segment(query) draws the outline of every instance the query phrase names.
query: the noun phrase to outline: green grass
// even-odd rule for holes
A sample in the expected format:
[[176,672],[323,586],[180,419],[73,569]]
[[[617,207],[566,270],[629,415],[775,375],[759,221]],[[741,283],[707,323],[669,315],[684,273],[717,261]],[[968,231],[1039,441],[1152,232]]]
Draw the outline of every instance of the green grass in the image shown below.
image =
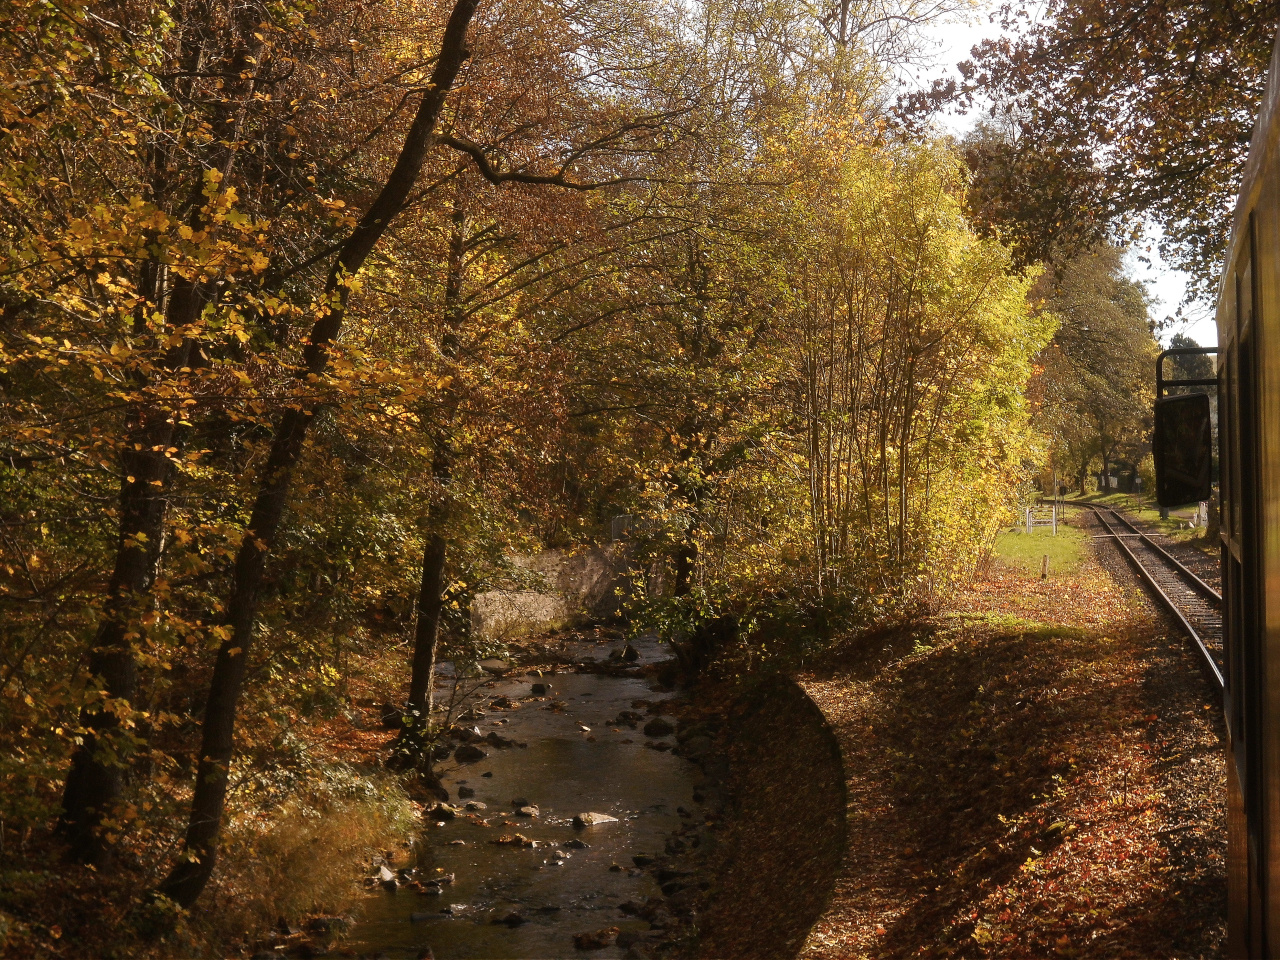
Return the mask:
[[1006,565],[1036,574],[1040,573],[1043,556],[1049,555],[1049,576],[1071,574],[1079,569],[1086,549],[1085,534],[1078,528],[1059,522],[1056,537],[1052,532],[1052,528],[1037,526],[1030,535],[1021,529],[1016,530],[1008,529],[997,537],[994,549],[995,556]]
[[1186,525],[1199,506],[1194,503],[1169,509],[1169,519],[1162,519],[1153,497],[1148,497],[1118,492],[1105,494],[1095,493],[1083,497],[1077,496],[1070,498],[1071,501],[1094,503],[1119,508],[1132,517],[1138,518],[1156,530],[1178,540],[1191,540],[1203,537],[1203,528],[1190,529]]

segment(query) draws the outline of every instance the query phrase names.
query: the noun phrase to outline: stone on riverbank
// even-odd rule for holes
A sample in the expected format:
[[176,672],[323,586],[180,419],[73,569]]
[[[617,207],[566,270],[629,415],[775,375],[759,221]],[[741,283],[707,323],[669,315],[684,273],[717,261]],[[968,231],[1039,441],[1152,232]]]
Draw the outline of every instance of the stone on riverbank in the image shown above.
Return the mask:
[[378,881],[383,888],[389,892],[395,892],[398,888],[399,884],[395,874],[384,865],[380,865],[379,871]]
[[659,738],[667,736],[675,732],[675,726],[668,720],[660,716],[658,716],[646,723],[643,729],[644,735],[653,738]]

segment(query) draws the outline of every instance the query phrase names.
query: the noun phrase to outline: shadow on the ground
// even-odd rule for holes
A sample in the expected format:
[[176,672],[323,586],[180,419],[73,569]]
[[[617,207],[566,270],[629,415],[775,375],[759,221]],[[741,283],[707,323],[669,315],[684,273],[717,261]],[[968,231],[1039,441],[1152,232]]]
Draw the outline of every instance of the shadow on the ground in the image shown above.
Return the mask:
[[820,711],[793,681],[779,677],[765,683],[735,727],[727,824],[714,859],[716,877],[699,921],[698,956],[726,960],[766,960],[795,956],[814,922],[826,908],[846,851],[846,784],[839,744]]
[[953,943],[961,952],[985,953],[972,937],[974,921],[958,920],[991,890],[1007,882],[1029,858],[1046,852],[1061,841],[1065,829],[1026,815],[1055,789],[1056,779],[1069,776],[1089,727],[1101,721],[1099,698],[1073,674],[1099,657],[1098,641],[1085,638],[1079,632],[1041,628],[983,637],[963,648],[947,647],[905,665],[896,678],[901,691],[877,720],[874,735],[894,756],[893,802],[910,822],[911,853],[903,852],[924,890],[911,908],[890,928],[884,942],[890,955],[914,954],[922,944]]

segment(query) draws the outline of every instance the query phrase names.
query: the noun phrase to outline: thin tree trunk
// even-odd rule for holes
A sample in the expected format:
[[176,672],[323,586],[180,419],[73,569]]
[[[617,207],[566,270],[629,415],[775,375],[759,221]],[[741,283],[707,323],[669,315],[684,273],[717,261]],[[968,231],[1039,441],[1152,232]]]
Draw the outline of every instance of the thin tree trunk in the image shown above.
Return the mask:
[[[184,849],[177,864],[159,887],[159,892],[183,907],[190,907],[203,891],[215,866],[220,829],[234,746],[235,716],[247,668],[266,559],[274,543],[287,500],[293,470],[298,461],[314,411],[299,407],[284,413],[277,427],[260,487],[236,561],[232,594],[226,610],[230,637],[219,647],[203,724],[201,750]],[[320,375],[327,368],[331,343],[341,329],[349,294],[349,279],[358,272],[394,217],[402,210],[432,144],[444,102],[468,53],[464,39],[479,0],[457,0],[445,29],[440,55],[398,159],[382,190],[338,254],[325,286],[327,308],[314,325],[304,353],[307,374]]]
[[[117,552],[108,586],[105,609],[90,650],[88,670],[101,692],[101,698],[84,706],[79,717],[84,733],[72,756],[64,788],[59,830],[69,844],[68,856],[84,862],[102,863],[108,852],[97,827],[121,798],[128,757],[133,752],[132,705],[137,693],[138,674],[134,648],[139,622],[153,584],[162,550],[168,501],[167,484],[172,467],[167,452],[175,438],[180,414],[157,404],[144,402],[132,405],[120,457],[122,478]],[[179,329],[193,321],[204,301],[197,287],[184,283],[174,294],[170,325]],[[168,352],[163,367],[173,371],[188,363],[193,345],[188,341]],[[144,281],[150,303],[160,301],[157,269],[149,264]]]
[[[415,629],[414,649],[408,709],[417,715],[414,726],[424,728],[429,724],[433,701],[433,681],[438,644],[439,626],[444,604],[445,569],[448,549],[447,535],[447,504],[443,501],[447,493],[442,490],[429,510],[427,523],[428,535],[425,547]],[[441,447],[436,452],[433,462],[433,476],[442,488],[447,486],[451,471],[451,456],[447,448]]]
[[[437,489],[428,513],[420,589],[418,600],[408,709],[417,716],[408,730],[420,731],[429,728],[433,699],[434,673],[438,646],[439,628],[444,602],[445,571],[448,551],[449,489],[453,465],[452,434],[457,403],[446,404],[434,445],[432,473]],[[440,347],[441,355],[448,363],[456,359],[460,347],[459,328],[462,321],[462,298],[467,240],[467,217],[460,184],[451,216],[448,259],[444,290],[443,325]]]
[[107,850],[97,831],[101,821],[121,799],[123,774],[131,748],[129,730],[138,674],[129,625],[137,624],[155,575],[161,544],[167,503],[162,489],[167,475],[167,457],[151,448],[167,444],[170,418],[154,410],[151,417],[141,416],[127,435],[144,448],[139,453],[130,442],[121,456],[123,473],[118,547],[113,571],[108,587],[106,608],[92,645],[88,668],[101,690],[101,698],[82,707],[79,721],[85,732],[72,757],[64,789],[60,830],[69,843],[69,856],[87,862],[102,863]]
[[676,565],[674,585],[674,596],[679,597],[687,596],[692,592],[693,578],[697,555],[697,544],[692,538],[692,531],[687,538],[678,548],[676,555]]

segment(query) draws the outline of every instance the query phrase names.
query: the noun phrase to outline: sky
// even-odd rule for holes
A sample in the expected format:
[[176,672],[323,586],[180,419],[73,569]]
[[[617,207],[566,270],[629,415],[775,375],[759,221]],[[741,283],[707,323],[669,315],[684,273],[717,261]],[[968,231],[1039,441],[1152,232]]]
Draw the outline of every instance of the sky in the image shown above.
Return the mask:
[[[926,35],[937,47],[933,67],[914,72],[907,82],[927,88],[935,78],[949,76],[960,77],[954,65],[969,58],[971,47],[983,39],[999,35],[999,26],[988,21],[988,11],[995,5],[979,1],[977,10],[968,21],[960,20],[936,24],[926,30]],[[1128,257],[1130,276],[1144,284],[1152,298],[1151,313],[1156,320],[1172,318],[1181,302],[1185,286],[1185,275],[1163,262],[1155,248],[1155,242],[1160,235],[1158,226],[1152,225],[1146,241]],[[1217,332],[1211,311],[1202,306],[1188,311],[1191,319],[1165,325],[1160,338],[1165,342],[1176,333],[1184,333],[1205,346],[1217,345]],[[978,118],[977,112],[966,115],[948,115],[940,118],[940,124],[946,130],[958,135],[967,131]],[[1144,257],[1149,263],[1140,262]]]

